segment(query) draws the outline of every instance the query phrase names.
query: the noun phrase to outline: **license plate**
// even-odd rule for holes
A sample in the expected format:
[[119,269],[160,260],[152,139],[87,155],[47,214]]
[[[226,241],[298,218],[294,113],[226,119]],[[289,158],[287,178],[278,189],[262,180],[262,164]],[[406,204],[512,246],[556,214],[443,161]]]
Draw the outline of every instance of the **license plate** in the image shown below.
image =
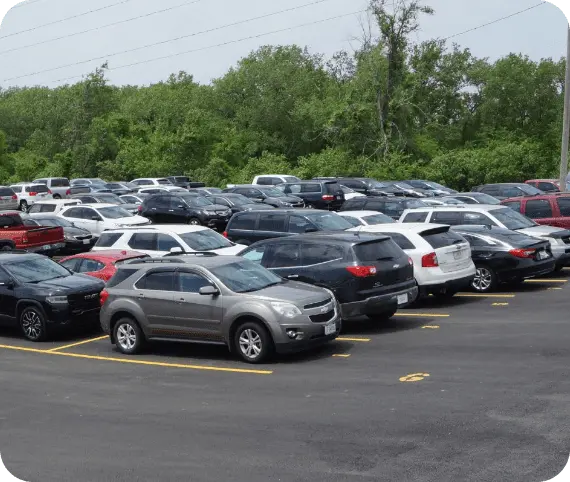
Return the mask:
[[52,245],[44,245],[43,247],[42,245],[42,250],[48,250],[52,248]]
[[325,330],[325,335],[330,335],[335,333],[336,331],[336,323],[333,322],[333,323],[326,324],[324,328]]
[[341,200],[343,198],[340,196],[336,196],[337,201],[338,200]]
[[539,251],[537,254],[537,259],[540,260],[546,259],[550,257],[549,253],[548,253],[545,251]]
[[463,253],[462,251],[457,251],[459,252],[454,252],[453,255],[455,260],[457,260],[461,258]]
[[408,294],[406,293],[407,294],[398,295],[397,297],[397,301],[399,305],[404,304],[408,302]]
[[85,239],[84,241],[83,239],[83,244],[89,244],[90,242],[90,240],[89,239]]

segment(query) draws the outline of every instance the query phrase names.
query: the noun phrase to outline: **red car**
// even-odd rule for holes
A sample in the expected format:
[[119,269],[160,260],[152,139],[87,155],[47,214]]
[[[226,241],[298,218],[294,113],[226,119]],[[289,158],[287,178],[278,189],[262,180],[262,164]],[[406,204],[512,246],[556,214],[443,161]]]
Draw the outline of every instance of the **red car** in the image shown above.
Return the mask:
[[555,179],[536,179],[532,180],[528,180],[524,182],[546,193],[560,192],[560,184],[559,180]]
[[548,194],[519,198],[511,198],[501,201],[501,204],[508,206],[526,216],[532,219],[539,224],[544,225],[548,225],[565,229],[570,229],[570,194],[560,193]]
[[107,250],[101,250],[103,251],[87,252],[63,258],[58,262],[72,272],[86,274],[100,279],[106,282],[114,275],[117,270],[117,265],[129,260],[147,258],[149,255],[135,251]]

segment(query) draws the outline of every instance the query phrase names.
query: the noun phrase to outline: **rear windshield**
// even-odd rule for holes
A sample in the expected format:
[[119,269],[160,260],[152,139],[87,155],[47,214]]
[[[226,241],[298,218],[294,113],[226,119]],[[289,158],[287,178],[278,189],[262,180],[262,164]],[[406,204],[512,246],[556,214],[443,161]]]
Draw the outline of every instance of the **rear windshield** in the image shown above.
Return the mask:
[[386,240],[381,240],[363,243],[354,246],[353,248],[356,258],[361,262],[372,262],[385,259],[396,259],[401,257],[405,254],[403,252],[391,238]]
[[69,187],[69,180],[66,178],[55,178],[51,180],[51,186],[54,187]]
[[519,213],[510,208],[504,209],[497,209],[490,211],[493,216],[509,230],[515,230],[527,228],[532,227],[538,225],[534,221]]
[[96,246],[99,247],[111,247],[122,235],[122,233],[102,233],[97,242],[96,241]]
[[126,268],[124,269],[119,269],[111,279],[107,283],[107,288],[113,287],[119,284],[128,278],[136,273],[139,269],[130,269]]
[[23,225],[22,220],[19,214],[12,214],[10,215],[0,215],[0,228],[5,228]]
[[380,213],[379,213],[375,215],[364,216],[362,219],[368,224],[380,224],[395,223],[396,221],[392,218],[384,214]]
[[421,233],[421,237],[425,240],[435,249],[466,242],[464,238],[458,234],[452,231],[447,227],[430,230]]
[[167,179],[158,179],[157,182],[160,185],[169,185],[172,183]]
[[10,197],[14,195],[14,190],[8,187],[0,187],[0,196],[5,197],[5,196],[9,196]]
[[38,184],[31,186],[27,186],[24,190],[29,193],[31,192],[42,193],[48,193],[49,191],[48,187],[46,185],[42,184]]

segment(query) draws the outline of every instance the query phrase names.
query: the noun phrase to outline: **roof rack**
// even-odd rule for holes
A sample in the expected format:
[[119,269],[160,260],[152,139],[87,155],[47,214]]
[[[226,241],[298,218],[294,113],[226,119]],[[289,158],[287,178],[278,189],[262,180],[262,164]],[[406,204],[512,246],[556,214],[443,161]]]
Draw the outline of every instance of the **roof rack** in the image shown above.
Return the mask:
[[207,257],[214,257],[218,256],[218,254],[213,252],[206,252],[196,251],[192,252],[180,251],[174,251],[176,252],[171,252],[165,255],[165,257],[179,256],[182,255],[198,256]]
[[122,266],[130,264],[149,264],[172,263],[182,263],[182,260],[171,258],[166,258],[162,257],[164,258],[154,258],[136,259],[130,260],[126,262],[121,265]]

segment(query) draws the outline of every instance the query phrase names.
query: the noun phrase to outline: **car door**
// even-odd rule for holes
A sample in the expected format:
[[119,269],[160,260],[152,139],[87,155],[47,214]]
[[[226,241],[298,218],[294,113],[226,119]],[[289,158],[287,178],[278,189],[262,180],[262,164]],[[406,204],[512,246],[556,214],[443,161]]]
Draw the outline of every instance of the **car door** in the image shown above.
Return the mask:
[[149,201],[149,210],[151,214],[153,222],[158,223],[170,223],[173,218],[172,212],[170,212],[171,207],[170,203],[170,199],[168,196],[158,195]]
[[74,207],[65,210],[58,215],[69,221],[79,228],[88,229],[84,223],[84,219],[82,213],[84,208],[80,207]]
[[557,211],[557,218],[558,226],[566,229],[570,229],[570,197],[556,197]]
[[185,338],[209,341],[223,341],[221,326],[223,315],[223,298],[222,294],[214,295],[203,295],[199,293],[200,288],[207,286],[217,286],[213,282],[200,273],[187,268],[180,268],[177,274],[176,292],[174,296],[175,303],[171,309],[174,316],[173,322],[177,331],[184,334]]
[[523,214],[532,219],[539,224],[546,225],[558,226],[559,220],[554,217],[550,200],[546,199],[536,199],[530,200],[526,200]]
[[4,270],[0,268],[0,324],[7,326],[12,325],[16,323],[16,306],[18,299],[15,292],[16,288],[13,280]]
[[135,283],[133,295],[147,319],[150,335],[154,337],[168,338],[177,337],[184,337],[184,334],[177,325],[174,312],[175,279],[176,273],[174,267],[162,267],[150,271],[142,278]]
[[266,267],[281,277],[292,280],[298,280],[305,277],[305,275],[301,267],[302,266],[301,255],[301,242],[290,240],[292,241],[283,241],[271,247],[271,251],[268,254],[267,266]]
[[255,241],[271,238],[282,237],[288,235],[286,230],[287,214],[284,213],[267,211],[268,212],[260,212],[257,229],[254,233]]
[[184,200],[184,199],[177,196],[166,196],[169,202],[169,207],[168,214],[166,222],[175,224],[186,223],[189,216],[188,206]]
[[88,207],[80,207],[80,222],[83,224],[79,226],[89,231],[94,234],[100,235],[104,230],[104,220],[95,209]]

